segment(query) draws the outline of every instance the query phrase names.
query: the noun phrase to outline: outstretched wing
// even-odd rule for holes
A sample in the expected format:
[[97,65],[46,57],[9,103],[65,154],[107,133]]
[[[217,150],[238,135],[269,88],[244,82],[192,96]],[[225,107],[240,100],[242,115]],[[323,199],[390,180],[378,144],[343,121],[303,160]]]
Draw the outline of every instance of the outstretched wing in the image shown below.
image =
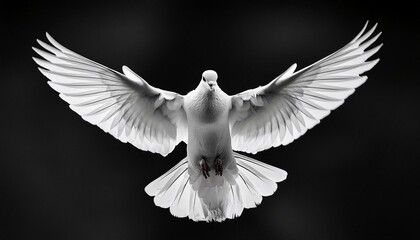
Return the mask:
[[181,140],[187,142],[187,127],[185,111],[182,106],[183,96],[176,93],[162,90],[151,86],[143,79],[124,65],[123,74],[88,59],[64,47],[57,42],[47,33],[47,38],[51,45],[38,40],[39,45],[45,49],[32,48],[34,51],[45,59],[33,58],[40,67],[41,73],[51,80],[47,83],[59,93],[61,98],[70,104],[70,108],[81,116],[85,120],[98,126],[123,142],[128,142],[140,149],[158,153],[167,156]]
[[237,94],[232,97],[232,107],[229,118],[231,126],[232,147],[235,150],[253,153],[281,145],[285,145],[296,139],[318,123],[334,109],[341,105],[347,97],[353,93],[355,89],[366,81],[367,77],[359,75],[371,69],[379,60],[366,61],[381,48],[381,44],[369,50],[365,51],[370,45],[376,41],[380,33],[369,39],[377,26],[372,27],[368,32],[364,33],[368,24],[367,22],[361,32],[350,42],[341,49],[319,61],[295,73],[296,64],[293,65],[281,75],[266,85]]

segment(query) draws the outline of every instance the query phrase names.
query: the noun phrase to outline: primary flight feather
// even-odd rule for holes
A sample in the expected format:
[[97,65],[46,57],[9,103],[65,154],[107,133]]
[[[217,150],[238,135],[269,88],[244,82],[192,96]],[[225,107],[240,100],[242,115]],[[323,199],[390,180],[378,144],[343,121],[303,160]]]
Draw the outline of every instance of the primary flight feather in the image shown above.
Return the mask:
[[277,188],[276,182],[283,181],[287,175],[285,171],[240,154],[235,151],[255,153],[269,148],[287,144],[302,135],[341,104],[355,89],[366,81],[367,77],[360,75],[372,68],[380,59],[366,61],[379,50],[382,44],[367,50],[377,39],[381,33],[371,37],[377,25],[366,32],[367,22],[361,32],[349,43],[334,53],[311,65],[296,72],[296,63],[266,85],[231,96],[223,92],[217,84],[218,76],[214,70],[208,70],[203,73],[197,88],[183,95],[153,87],[127,67],[123,65],[123,74],[84,57],[62,46],[47,33],[49,44],[36,40],[43,49],[33,48],[43,59],[33,57],[42,74],[51,80],[47,83],[59,93],[61,98],[70,104],[70,108],[87,121],[98,126],[123,142],[128,142],[142,150],[154,152],[165,156],[171,152],[179,142],[184,141],[187,145],[187,156],[166,173],[146,186],[145,191],[153,197],[156,205],[165,208],[170,208],[170,212],[177,217],[188,217],[195,221],[219,221],[240,216],[244,208],[253,208],[262,202],[262,196],[272,195]]

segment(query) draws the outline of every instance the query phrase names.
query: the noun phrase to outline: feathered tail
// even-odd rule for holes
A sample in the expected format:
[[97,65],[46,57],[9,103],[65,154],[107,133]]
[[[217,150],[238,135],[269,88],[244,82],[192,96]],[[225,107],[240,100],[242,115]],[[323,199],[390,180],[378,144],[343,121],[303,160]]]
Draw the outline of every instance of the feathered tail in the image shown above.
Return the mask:
[[261,162],[246,156],[237,153],[233,153],[235,158],[238,170],[238,173],[234,175],[228,170],[223,172],[223,176],[216,176],[212,170],[208,179],[201,177],[192,182],[188,170],[188,159],[185,158],[167,172],[146,186],[145,190],[147,194],[154,197],[154,203],[158,206],[164,208],[170,208],[170,212],[175,216],[180,217],[188,217],[195,221],[216,221],[221,222],[227,218],[231,219],[240,216],[244,208],[252,208],[261,203],[263,196],[270,196],[277,190],[277,183],[286,179],[287,173],[283,170]]

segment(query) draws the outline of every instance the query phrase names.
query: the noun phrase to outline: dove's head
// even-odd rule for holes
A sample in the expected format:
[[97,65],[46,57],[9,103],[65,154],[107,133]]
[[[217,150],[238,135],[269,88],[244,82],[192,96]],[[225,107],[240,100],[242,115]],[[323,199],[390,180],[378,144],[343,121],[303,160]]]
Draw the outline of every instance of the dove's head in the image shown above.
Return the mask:
[[202,85],[209,89],[210,91],[214,91],[214,90],[217,86],[217,80],[218,76],[216,72],[212,70],[207,70],[203,72],[201,81],[200,85]]

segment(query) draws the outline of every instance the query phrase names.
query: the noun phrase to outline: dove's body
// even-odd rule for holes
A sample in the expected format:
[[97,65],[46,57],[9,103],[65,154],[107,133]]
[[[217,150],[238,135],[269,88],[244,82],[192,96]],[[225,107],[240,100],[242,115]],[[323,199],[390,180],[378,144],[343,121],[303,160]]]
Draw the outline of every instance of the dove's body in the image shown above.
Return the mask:
[[240,216],[244,208],[252,208],[261,203],[262,197],[272,195],[277,188],[276,182],[283,181],[287,175],[285,171],[237,153],[236,151],[254,153],[273,147],[289,144],[317,124],[334,109],[341,105],[347,97],[353,93],[355,89],[366,81],[367,77],[360,75],[371,69],[379,60],[366,61],[380,49],[380,45],[365,51],[379,36],[370,37],[376,26],[365,33],[367,22],[362,31],[350,42],[341,49],[313,64],[296,72],[296,63],[266,85],[230,96],[224,93],[217,85],[217,75],[213,70],[205,71],[198,87],[185,96],[153,87],[127,67],[123,67],[123,74],[88,59],[62,46],[47,34],[50,45],[38,40],[39,44],[47,51],[33,49],[46,60],[34,58],[35,62],[40,66],[39,70],[50,80],[47,84],[60,93],[61,98],[69,103],[71,108],[89,122],[98,126],[123,142],[128,142],[140,149],[167,155],[182,141],[187,143],[187,156],[166,173],[146,186],[145,191],[153,197],[156,205],[165,208],[170,208],[171,213],[178,217],[188,217],[196,221],[219,221]]
[[188,136],[187,153],[189,164],[189,170],[200,172],[199,162],[204,159],[211,168],[214,168],[214,161],[218,158],[222,160],[224,166],[227,166],[234,161],[233,152],[231,145],[230,131],[229,126],[228,116],[231,105],[230,97],[226,94],[217,86],[211,91],[205,82],[200,82],[200,85],[193,91],[186,95],[184,103],[184,108],[186,112],[188,124]]

